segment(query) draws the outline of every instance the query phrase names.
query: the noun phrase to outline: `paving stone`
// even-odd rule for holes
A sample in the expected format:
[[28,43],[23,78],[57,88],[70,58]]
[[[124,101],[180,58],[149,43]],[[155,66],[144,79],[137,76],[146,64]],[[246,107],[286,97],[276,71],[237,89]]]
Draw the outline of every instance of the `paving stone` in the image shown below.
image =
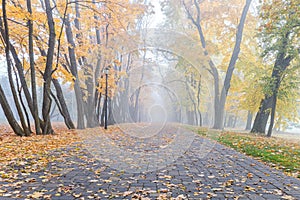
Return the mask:
[[[211,199],[233,199],[239,196],[239,199],[279,199],[286,194],[300,200],[300,180],[286,176],[280,171],[274,170],[255,160],[217,143],[202,138],[188,131],[180,129],[172,135],[168,132],[160,132],[154,136],[141,139],[128,135],[127,141],[112,141],[119,144],[114,146],[110,145],[109,137],[100,134],[90,139],[86,139],[85,144],[89,144],[79,149],[76,145],[52,151],[52,155],[59,158],[63,154],[70,154],[70,156],[64,156],[59,162],[50,162],[44,170],[26,175],[19,173],[17,179],[11,184],[0,178],[0,189],[11,193],[18,189],[21,195],[25,198],[34,192],[40,191],[45,188],[44,195],[51,194],[51,199],[71,199],[76,198],[70,194],[81,194],[86,200],[88,196],[94,195],[94,199],[131,199],[131,194],[125,197],[121,196],[130,191],[138,193],[155,200],[160,194],[165,194],[169,197],[175,198],[179,195],[183,195],[192,200],[197,199],[207,199],[215,194]],[[156,145],[162,143],[163,139],[174,141],[167,147],[161,147]],[[19,181],[23,181],[34,177],[36,182],[13,185]],[[44,183],[41,177],[48,174],[53,174],[53,177],[49,176],[49,181]],[[176,136],[182,141],[183,145],[175,144]],[[12,166],[16,170],[22,170],[22,166]],[[247,178],[247,173],[252,173],[253,178]],[[282,194],[273,194],[281,190]],[[76,152],[75,156],[68,152]],[[54,196],[59,192],[62,196]],[[185,152],[179,152],[183,147]],[[1,195],[0,199],[6,199]]]

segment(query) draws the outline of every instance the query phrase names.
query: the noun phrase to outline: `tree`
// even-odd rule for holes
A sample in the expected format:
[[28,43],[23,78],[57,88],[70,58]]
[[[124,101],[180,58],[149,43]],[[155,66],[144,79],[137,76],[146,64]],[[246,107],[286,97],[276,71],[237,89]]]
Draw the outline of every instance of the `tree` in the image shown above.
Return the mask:
[[2,19],[0,20],[1,24],[1,33],[4,39],[5,51],[5,55],[6,55],[9,80],[11,89],[16,107],[17,107],[18,114],[19,114],[23,129],[20,127],[18,123],[14,117],[6,98],[6,97],[2,88],[0,84],[0,102],[4,112],[12,128],[17,135],[22,136],[27,136],[30,134],[29,129],[26,124],[21,108],[19,102],[14,85],[12,78],[12,65],[11,67],[10,53],[9,32],[7,20],[6,5],[6,0],[2,0],[2,5],[4,28],[4,30],[2,26]]
[[300,49],[299,44],[300,14],[297,10],[299,5],[299,0],[294,1],[290,0],[279,1],[273,0],[267,0],[263,2],[261,9],[261,22],[259,38],[260,39],[263,50],[262,56],[265,58],[266,62],[274,63],[268,86],[265,91],[264,96],[260,104],[259,110],[255,118],[251,132],[256,133],[265,133],[268,120],[271,113],[270,125],[267,136],[271,136],[274,123],[278,93],[283,79],[287,70],[296,58],[299,62],[299,55]]
[[[33,105],[35,109],[33,114],[35,125],[36,134],[40,134],[41,133],[40,129],[39,110],[37,101],[36,84],[36,75],[34,63],[34,58],[33,39],[33,22],[30,15],[29,19],[28,20],[28,43],[30,64],[31,80],[31,89],[32,93]],[[29,13],[31,16],[32,15],[32,11],[31,0],[27,0],[27,9]]]
[[[226,100],[230,87],[230,83],[235,66],[240,51],[240,47],[242,39],[243,34],[243,30],[246,18],[251,2],[251,0],[246,0],[246,2],[241,15],[239,24],[237,26],[235,42],[234,48],[232,52],[231,58],[229,63],[227,69],[224,82],[220,92],[219,85],[219,75],[218,70],[215,65],[212,59],[210,57],[209,65],[211,74],[214,78],[215,101],[214,102],[215,113],[214,128],[219,129],[223,129],[224,112]],[[183,4],[189,19],[193,22],[192,23],[196,28],[201,42],[201,46],[205,51],[207,56],[209,56],[209,51],[207,51],[207,43],[203,29],[201,23],[201,9],[199,3],[195,0],[194,0],[192,4],[196,9],[194,11],[190,8],[184,0]]]

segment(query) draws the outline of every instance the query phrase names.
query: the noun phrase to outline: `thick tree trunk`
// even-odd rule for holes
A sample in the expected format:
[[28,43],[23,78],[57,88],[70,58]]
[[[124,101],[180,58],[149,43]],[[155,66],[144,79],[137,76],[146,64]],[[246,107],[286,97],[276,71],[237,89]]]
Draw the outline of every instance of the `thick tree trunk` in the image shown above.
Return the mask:
[[252,133],[265,133],[266,127],[268,120],[270,112],[269,109],[271,105],[271,97],[264,97],[266,98],[262,100],[260,106],[259,111],[258,111],[254,121],[253,126],[251,130]]
[[96,110],[94,104],[95,106],[94,97],[94,89],[93,76],[91,72],[93,71],[93,69],[92,65],[88,65],[84,72],[87,77],[85,82],[87,87],[88,96],[87,97],[87,101],[85,104],[86,110],[85,108],[86,113],[87,125],[88,128],[93,128],[100,125],[99,124],[96,115]]
[[[265,94],[265,98],[261,101],[260,107],[255,119],[254,122],[251,132],[254,133],[260,133],[265,134],[267,123],[270,113],[270,108],[273,108],[273,115],[274,115],[275,115],[276,102],[277,101],[273,99],[278,97],[277,96],[280,86],[283,73],[290,64],[290,63],[293,58],[292,56],[287,56],[286,58],[286,53],[287,49],[286,48],[288,44],[289,30],[282,39],[282,45],[281,52],[278,53],[276,59],[273,69],[271,77],[274,82],[269,84],[272,84],[272,91],[271,95],[269,94]],[[270,124],[273,126],[274,122],[274,116],[272,117]],[[271,136],[271,133],[268,135]]]

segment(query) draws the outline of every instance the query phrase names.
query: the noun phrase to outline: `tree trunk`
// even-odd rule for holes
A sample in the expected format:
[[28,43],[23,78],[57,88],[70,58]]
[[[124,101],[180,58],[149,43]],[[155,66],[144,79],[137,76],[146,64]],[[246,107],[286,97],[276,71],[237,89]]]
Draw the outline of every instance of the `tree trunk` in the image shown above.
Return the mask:
[[226,113],[225,112],[224,122],[223,126],[226,127],[227,127],[228,118],[228,114]]
[[202,126],[202,116],[200,108],[200,103],[201,99],[200,95],[201,97],[201,76],[200,74],[200,79],[198,84],[197,99],[197,110],[199,118],[199,123],[196,125]]
[[246,0],[246,4],[245,4],[237,30],[236,35],[236,39],[234,48],[226,74],[222,90],[221,91],[220,100],[219,105],[220,103],[218,117],[216,117],[217,121],[219,124],[214,125],[214,128],[219,128],[217,129],[224,128],[220,126],[223,124],[224,113],[226,101],[230,87],[230,84],[237,59],[240,51],[240,47],[242,39],[244,26],[247,14],[252,0]]
[[106,124],[111,125],[115,124],[115,122],[113,114],[112,101],[110,97],[108,100],[108,123]]
[[75,129],[75,126],[72,120],[64,97],[63,92],[59,83],[57,79],[52,79],[52,81],[55,87],[56,91],[56,95],[58,99],[61,109],[61,113],[64,119],[66,126],[70,129]]
[[[18,75],[23,89],[28,106],[32,115],[34,115],[34,109],[32,100],[27,84],[24,73],[22,64],[18,56],[17,52],[12,44],[8,40],[9,44],[9,48],[12,56],[15,62],[15,66],[18,72]],[[2,29],[1,31],[1,35],[5,38],[5,34]]]
[[[17,109],[18,113],[23,129],[23,131],[22,131],[25,136],[29,136],[30,135],[30,131],[26,124],[26,123],[22,110],[18,97],[14,84],[12,76],[12,69],[10,57],[10,49],[9,36],[9,32],[7,20],[6,11],[6,0],[2,1],[2,8],[4,27],[4,32],[5,50],[6,60],[8,76],[9,80],[10,87],[14,100],[15,105]],[[3,97],[5,97],[4,92],[3,93]],[[17,135],[21,134],[20,133],[19,131]],[[4,105],[5,103],[5,99],[3,103]],[[2,22],[1,25],[2,27]]]
[[277,100],[277,93],[276,91],[278,90],[276,90],[273,96],[273,97],[272,101],[273,99],[271,110],[271,118],[269,127],[267,135],[267,137],[271,137],[274,124],[275,115]]
[[266,127],[268,120],[270,112],[269,109],[271,105],[271,97],[264,97],[266,98],[262,100],[258,111],[254,121],[253,126],[251,130],[252,133],[265,133]]
[[[247,13],[251,4],[251,0],[247,0],[243,10],[238,28],[236,35],[236,41],[229,65],[227,70],[226,75],[224,82],[223,88],[220,96],[219,85],[219,77],[217,69],[211,59],[209,61],[210,68],[210,72],[214,79],[215,92],[214,101],[214,124],[213,128],[218,129],[223,129],[224,111],[225,107],[226,99],[230,86],[231,77],[235,67],[236,60],[238,59],[238,55],[240,50],[240,45],[242,38],[243,33],[243,29]],[[189,18],[191,19],[192,23],[196,26],[201,43],[201,45],[204,50],[205,55],[208,56],[208,53],[206,49],[206,43],[203,31],[201,25],[200,11],[200,7],[198,1],[194,0],[194,5],[196,8],[196,17],[193,17],[183,0],[184,6]]]
[[[293,58],[292,56],[287,56],[286,58],[286,53],[287,49],[286,48],[288,44],[288,40],[290,32],[288,31],[285,35],[282,42],[282,51],[277,54],[271,77],[274,82],[270,83],[271,85],[272,83],[272,90],[271,94],[265,94],[265,98],[261,101],[260,107],[255,119],[254,122],[251,132],[254,133],[261,133],[265,134],[267,123],[269,116],[270,112],[270,108],[274,108],[274,113],[273,113],[275,116],[275,111],[276,105],[273,104],[277,102],[273,98],[277,98],[277,94],[280,87],[281,81],[281,80],[283,73],[290,64],[290,63]],[[271,126],[274,121],[272,122],[271,120]]]
[[55,30],[54,21],[53,19],[51,6],[49,0],[44,0],[45,4],[49,31],[48,48],[47,54],[46,65],[45,70],[43,76],[44,81],[43,96],[43,104],[42,113],[44,122],[43,133],[44,135],[53,133],[53,130],[51,124],[50,118],[51,100],[51,80],[52,72],[53,60],[55,44],[55,36],[56,38]]
[[245,130],[250,130],[251,128],[253,116],[253,113],[250,111],[248,111],[247,120],[247,122]]
[[[1,105],[6,117],[8,122],[16,135],[21,136],[25,136],[25,134],[23,130],[18,123],[15,118],[7,100],[1,85],[0,83],[0,101]],[[6,1],[4,0],[3,0],[2,3]]]
[[77,106],[77,128],[80,129],[85,129],[84,116],[83,97],[79,82],[77,67],[77,65],[75,53],[75,44],[72,31],[70,22],[69,18],[69,14],[66,18],[65,22],[66,24],[66,32],[67,40],[69,44],[68,49],[70,61],[70,66],[72,75],[75,77],[74,84],[75,94]]
[[235,114],[232,126],[232,128],[235,128],[237,123],[238,118]]
[[[28,35],[29,45],[29,53],[30,65],[31,77],[31,81],[32,97],[34,110],[33,117],[34,118],[36,134],[41,134],[40,125],[38,106],[37,102],[36,83],[36,76],[34,63],[34,59],[33,40],[33,24],[32,20],[28,20],[28,27],[29,31]],[[30,14],[32,14],[31,1],[32,0],[27,0],[27,9]]]
[[87,97],[87,103],[85,103],[86,111],[87,127],[89,128],[93,128],[100,125],[99,124],[96,116],[96,112],[94,99],[94,89],[93,76],[91,72],[93,71],[93,69],[92,65],[86,65],[87,69],[85,69],[84,73],[87,77],[85,82],[87,87],[88,96]]
[[194,117],[192,117],[193,121],[192,124],[193,126],[195,124],[194,120],[195,120],[197,124],[198,121],[197,112],[197,106],[195,101],[191,93],[188,83],[188,78],[186,78],[185,85],[186,85],[186,89],[188,93],[188,94],[193,106],[193,111],[191,111],[191,115]]
[[[85,82],[87,89],[86,102],[83,101],[83,110],[86,117],[86,124],[88,128],[92,128],[98,126],[99,124],[97,119],[95,107],[94,96],[95,92],[94,92],[93,71],[94,71],[93,66],[87,63],[87,59],[84,57],[79,57],[77,62],[81,65],[84,72],[85,77],[87,77],[85,81]],[[80,23],[79,18],[80,20],[80,13],[79,6],[78,2],[75,2],[75,9],[76,17],[74,21],[75,26],[77,30],[81,30]],[[79,44],[80,49],[83,43],[83,37],[82,33],[76,33],[76,38]],[[97,31],[96,29],[96,33],[97,35]]]
[[105,120],[105,113],[107,109],[107,102],[105,97],[104,100],[104,101],[102,109],[100,122],[100,126],[103,126],[104,128]]

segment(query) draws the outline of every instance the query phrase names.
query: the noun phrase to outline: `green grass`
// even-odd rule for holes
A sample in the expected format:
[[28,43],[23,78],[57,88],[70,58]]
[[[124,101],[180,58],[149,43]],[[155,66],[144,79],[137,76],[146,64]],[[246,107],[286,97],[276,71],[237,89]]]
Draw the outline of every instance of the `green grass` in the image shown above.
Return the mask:
[[268,164],[272,167],[284,171],[288,175],[300,178],[300,143],[293,142],[280,138],[273,138],[275,137],[268,138],[260,135],[220,131],[216,130],[208,130],[207,128],[197,127],[188,127],[189,129],[194,131],[203,137],[209,138],[234,149],[238,151],[246,154],[264,162]]

